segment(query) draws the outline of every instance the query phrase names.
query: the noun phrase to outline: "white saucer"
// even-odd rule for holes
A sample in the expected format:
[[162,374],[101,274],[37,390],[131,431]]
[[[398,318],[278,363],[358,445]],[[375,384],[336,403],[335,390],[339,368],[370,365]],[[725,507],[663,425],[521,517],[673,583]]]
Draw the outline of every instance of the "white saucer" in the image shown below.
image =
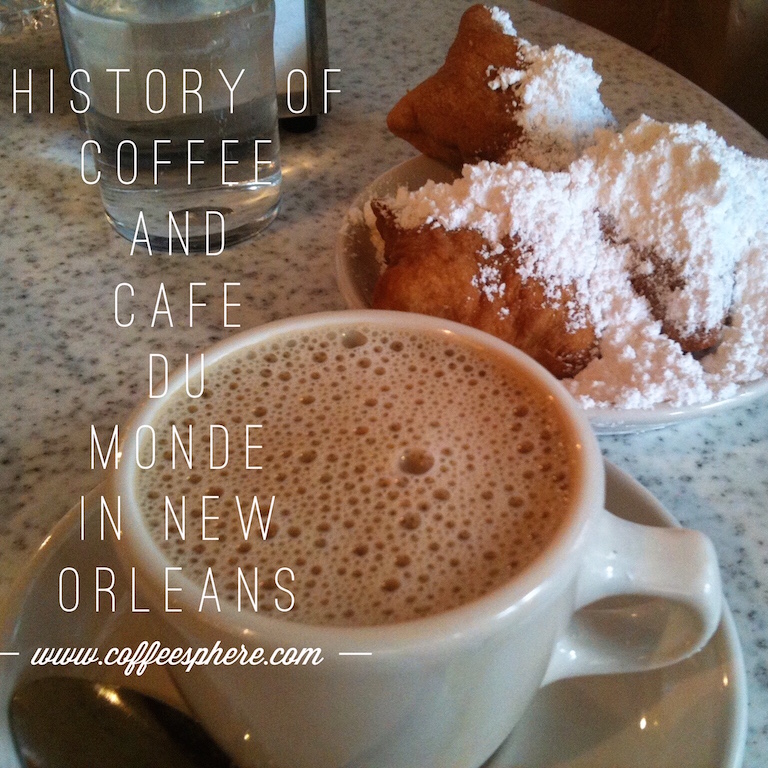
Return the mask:
[[[456,171],[433,159],[420,155],[398,165],[378,177],[356,197],[342,226],[336,245],[336,270],[338,286],[348,306],[354,309],[370,307],[374,287],[381,271],[367,226],[363,224],[359,214],[366,202],[375,197],[391,196],[402,186],[414,191],[430,180],[438,182],[451,182],[459,175]],[[648,409],[634,409],[601,408],[587,410],[591,425],[597,434],[613,434],[630,433],[659,428],[744,404],[768,393],[768,376],[741,386],[734,396],[706,404],[675,407],[671,406],[658,406]]]
[[[555,683],[539,692],[523,720],[485,768],[539,767],[652,768],[739,768],[746,736],[746,685],[742,654],[730,612],[726,606],[722,623],[710,643],[699,653],[683,663],[651,673],[583,678]],[[103,647],[130,645],[155,635],[145,617],[129,613],[128,584],[117,580],[117,612],[96,614],[92,608],[95,566],[112,567],[119,574],[119,567],[108,546],[79,539],[79,505],[62,519],[25,569],[14,590],[11,601],[0,615],[0,652],[20,652],[20,656],[0,656],[0,767],[21,768],[9,735],[7,710],[12,691],[19,679],[65,673],[63,669],[30,667],[30,656],[38,646]],[[607,507],[617,515],[648,524],[671,526],[678,524],[645,489],[621,471],[608,463]],[[162,668],[154,668],[142,677],[123,678],[118,668],[91,666],[72,673],[135,686],[184,709],[178,694]],[[58,605],[58,574],[66,566],[80,571],[82,611],[63,613]],[[93,510],[98,490],[86,498],[86,510]]]

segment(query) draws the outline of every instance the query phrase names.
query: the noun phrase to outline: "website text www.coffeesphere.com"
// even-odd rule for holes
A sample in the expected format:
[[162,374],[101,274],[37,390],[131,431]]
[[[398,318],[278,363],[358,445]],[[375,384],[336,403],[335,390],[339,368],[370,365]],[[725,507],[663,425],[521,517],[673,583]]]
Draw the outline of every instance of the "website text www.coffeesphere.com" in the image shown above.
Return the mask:
[[317,666],[324,661],[321,648],[278,647],[268,652],[262,647],[248,648],[244,645],[225,647],[218,640],[212,647],[168,647],[157,641],[144,640],[135,647],[110,647],[103,655],[97,647],[39,647],[34,651],[30,663],[34,666],[60,666],[71,665],[83,667],[93,665],[122,667],[125,676],[135,675],[140,676],[152,665],[181,667],[186,673],[198,666]]

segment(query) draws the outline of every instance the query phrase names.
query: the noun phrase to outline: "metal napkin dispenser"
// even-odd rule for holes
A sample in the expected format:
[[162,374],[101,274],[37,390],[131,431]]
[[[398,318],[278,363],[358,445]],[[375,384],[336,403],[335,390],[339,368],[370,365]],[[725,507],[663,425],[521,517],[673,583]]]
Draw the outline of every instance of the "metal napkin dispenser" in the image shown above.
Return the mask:
[[280,118],[313,117],[326,112],[325,95],[325,73],[328,66],[328,51],[325,0],[275,0],[276,13],[274,39],[278,105],[278,110]]

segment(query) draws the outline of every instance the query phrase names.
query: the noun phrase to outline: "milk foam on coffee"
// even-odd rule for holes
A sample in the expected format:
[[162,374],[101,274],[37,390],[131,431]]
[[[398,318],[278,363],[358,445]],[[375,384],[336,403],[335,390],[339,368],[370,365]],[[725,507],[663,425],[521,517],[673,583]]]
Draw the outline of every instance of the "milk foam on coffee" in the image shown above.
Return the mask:
[[[171,396],[155,424],[159,459],[154,469],[138,471],[137,498],[154,537],[172,564],[202,588],[210,569],[220,600],[238,601],[238,568],[253,582],[253,568],[258,568],[258,612],[311,624],[374,625],[418,618],[452,609],[501,586],[533,560],[549,541],[569,508],[576,470],[564,418],[559,409],[525,374],[505,359],[447,336],[383,326],[333,326],[286,334],[231,355],[205,369],[206,396],[194,401],[183,390]],[[210,424],[225,424],[230,432],[229,460],[225,469],[209,469],[207,443]],[[193,425],[193,470],[182,464],[171,470],[171,423],[186,435],[187,425]],[[256,517],[245,541],[236,496],[247,519],[255,495],[265,519],[274,496],[268,537],[263,539]],[[173,526],[165,542],[165,495],[178,513],[185,497],[187,528],[183,542]],[[246,469],[244,424],[260,424],[258,470]],[[279,568],[291,568],[295,580],[281,579],[295,598],[292,610],[282,614],[274,604],[288,602],[274,583]],[[207,503],[207,536],[218,535],[219,541],[202,541],[201,500],[204,495],[219,497]],[[243,610],[254,610],[246,598]]]

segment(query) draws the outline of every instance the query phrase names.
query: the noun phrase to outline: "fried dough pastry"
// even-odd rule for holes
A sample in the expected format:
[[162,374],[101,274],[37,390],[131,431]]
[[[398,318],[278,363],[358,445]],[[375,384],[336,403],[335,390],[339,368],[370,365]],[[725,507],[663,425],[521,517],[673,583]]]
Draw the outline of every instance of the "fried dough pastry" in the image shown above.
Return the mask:
[[502,251],[493,253],[480,232],[470,229],[448,231],[439,226],[424,225],[416,229],[402,229],[385,204],[380,201],[371,201],[377,228],[384,241],[387,267],[375,286],[372,303],[374,308],[416,312],[436,316],[469,325],[492,334],[519,348],[560,378],[572,377],[586,366],[598,351],[594,327],[572,328],[570,309],[575,296],[568,286],[561,286],[559,301],[554,302],[548,297],[545,284],[533,278],[523,279],[518,272],[520,253],[511,241],[506,243]]
[[629,277],[633,290],[648,301],[652,316],[662,324],[662,332],[671,339],[679,344],[684,353],[702,353],[717,346],[721,338],[726,318],[712,327],[701,325],[693,331],[683,331],[668,318],[667,306],[671,296],[687,289],[687,282],[683,274],[682,264],[661,258],[653,248],[642,249],[629,239],[619,237],[615,220],[609,215],[601,214],[600,218],[603,234],[609,242],[620,245],[627,245],[633,250],[634,262]]
[[424,154],[451,164],[474,163],[483,160],[501,160],[510,148],[521,139],[523,131],[515,116],[516,105],[513,90],[488,88],[489,68],[521,68],[521,58],[518,52],[518,38],[504,33],[503,29],[492,17],[491,10],[481,4],[469,8],[462,17],[457,36],[449,50],[444,64],[436,73],[404,96],[389,113],[386,123],[393,134],[407,141]]
[[[684,332],[668,319],[666,309],[669,298],[674,292],[685,291],[687,284],[677,264],[663,260],[652,250],[643,261],[646,266],[631,273],[630,280],[633,289],[648,300],[653,317],[662,322],[662,332],[678,343],[684,352],[701,353],[716,346],[721,339],[725,318],[714,327],[699,326],[692,332]],[[651,269],[646,268],[649,264]]]

